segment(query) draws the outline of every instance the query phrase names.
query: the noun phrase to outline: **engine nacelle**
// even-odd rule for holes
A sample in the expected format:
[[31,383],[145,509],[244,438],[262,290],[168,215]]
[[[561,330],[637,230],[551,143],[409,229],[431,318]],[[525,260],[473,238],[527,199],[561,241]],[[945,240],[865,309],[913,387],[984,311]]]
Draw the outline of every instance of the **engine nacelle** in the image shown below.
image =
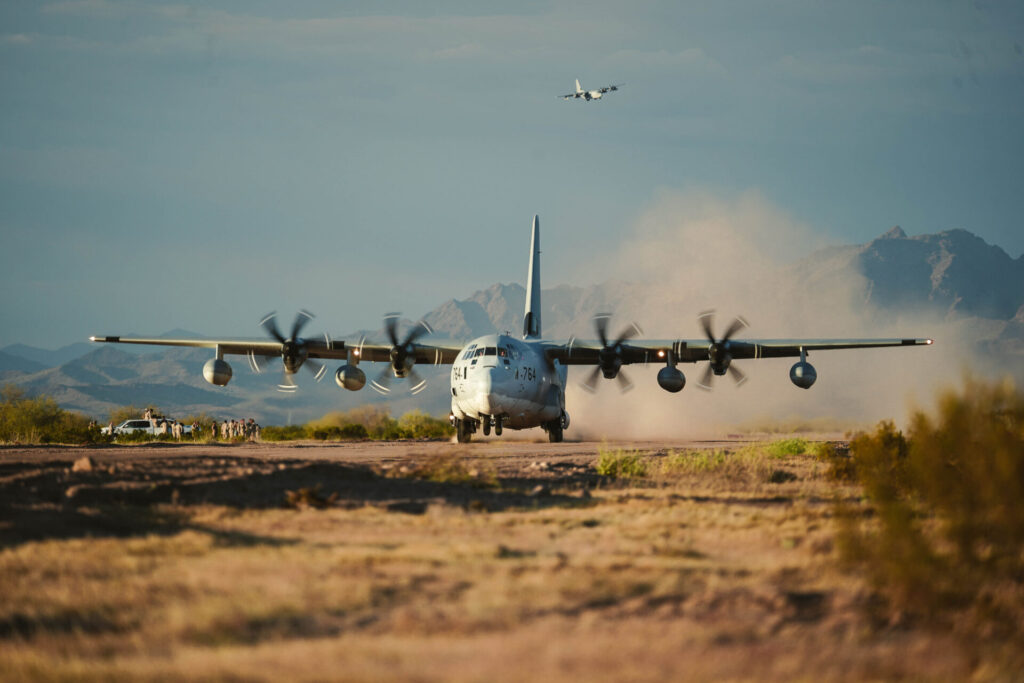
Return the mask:
[[203,375],[205,380],[209,383],[218,386],[226,386],[232,377],[232,369],[230,365],[222,359],[215,358],[206,362],[203,367]]
[[337,384],[341,387],[351,391],[357,391],[363,388],[366,382],[366,377],[364,372],[357,367],[352,365],[347,364],[338,368],[335,379]]
[[817,378],[817,373],[813,366],[805,361],[801,361],[793,365],[790,371],[790,378],[793,384],[804,389],[809,389],[815,382]]
[[658,372],[657,379],[659,386],[663,389],[672,393],[676,393],[682,390],[685,385],[685,375],[675,367],[665,366]]

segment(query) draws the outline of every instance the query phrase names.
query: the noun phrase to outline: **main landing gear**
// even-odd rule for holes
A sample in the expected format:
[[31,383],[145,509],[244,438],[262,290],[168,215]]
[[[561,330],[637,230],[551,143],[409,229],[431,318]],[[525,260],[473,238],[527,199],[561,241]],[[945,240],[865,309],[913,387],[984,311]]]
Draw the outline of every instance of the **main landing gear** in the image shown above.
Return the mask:
[[482,427],[484,436],[490,436],[491,427],[493,426],[495,435],[497,436],[501,436],[503,431],[502,418],[499,416],[490,416],[482,415]]
[[449,414],[450,423],[456,428],[457,443],[467,443],[471,441],[471,435],[476,432],[477,423],[472,420],[455,418],[454,414]]
[[561,424],[561,420],[556,420],[549,421],[545,427],[545,428],[548,433],[549,441],[553,443],[558,443],[563,441],[563,429]]
[[456,434],[458,443],[467,443],[471,441],[471,437],[475,431],[475,424],[468,420],[455,419]]
[[569,423],[569,418],[567,413],[563,410],[562,415],[558,418],[545,423],[543,427],[548,433],[549,441],[553,443],[558,443],[563,441],[563,437],[564,429],[568,427]]

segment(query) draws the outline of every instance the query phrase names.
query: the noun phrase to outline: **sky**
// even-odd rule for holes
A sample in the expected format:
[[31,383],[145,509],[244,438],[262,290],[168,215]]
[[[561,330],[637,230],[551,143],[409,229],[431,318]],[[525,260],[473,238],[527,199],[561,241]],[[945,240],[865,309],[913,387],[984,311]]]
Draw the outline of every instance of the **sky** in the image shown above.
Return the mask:
[[[898,224],[911,235],[964,227],[1018,257],[1024,247],[1024,3],[978,1],[576,2],[207,2],[195,4],[93,0],[54,2],[4,0],[0,16],[0,347],[19,342],[52,349],[97,334],[158,334],[177,327],[211,335],[258,336],[258,321],[272,309],[288,320],[301,307],[317,312],[319,327],[333,333],[376,327],[386,311],[418,317],[449,298],[463,298],[496,282],[525,282],[531,216],[541,215],[544,284],[590,284],[623,274],[618,255],[650,232],[641,225],[668,196],[704,193],[736,204],[753,195],[807,228],[807,239],[790,246],[794,260],[823,245],[864,243]],[[578,77],[585,87],[625,84],[599,102],[562,101]],[[675,248],[680,270],[712,243],[699,238]],[[664,276],[636,264],[638,280]]]

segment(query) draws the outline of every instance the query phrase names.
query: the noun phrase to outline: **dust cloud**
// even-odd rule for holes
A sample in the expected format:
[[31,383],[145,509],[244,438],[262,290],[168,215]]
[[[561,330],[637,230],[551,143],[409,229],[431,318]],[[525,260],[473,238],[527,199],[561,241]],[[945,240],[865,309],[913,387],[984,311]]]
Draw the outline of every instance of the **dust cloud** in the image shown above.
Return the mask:
[[736,335],[737,339],[930,337],[936,340],[930,347],[814,352],[809,359],[818,372],[818,381],[809,391],[792,386],[788,374],[795,358],[735,361],[748,380],[738,388],[729,375],[714,378],[714,390],[706,393],[697,386],[706,364],[679,364],[688,381],[680,394],[666,393],[655,382],[659,364],[624,367],[636,387],[621,395],[615,381],[603,381],[594,395],[581,390],[579,383],[587,370],[570,368],[567,408],[573,420],[569,435],[582,438],[710,438],[759,423],[793,424],[809,420],[840,425],[869,425],[886,418],[902,424],[912,404],[930,408],[936,390],[958,382],[965,371],[979,372],[971,353],[978,332],[968,319],[950,320],[922,311],[883,311],[868,303],[867,279],[835,258],[810,262],[805,258],[825,244],[821,237],[755,191],[728,196],[705,191],[663,192],[637,220],[607,259],[606,272],[619,279],[643,285],[616,314],[612,332],[629,320],[638,321],[648,338],[703,339],[697,316],[702,310],[717,309],[714,330],[720,336],[735,316],[742,315],[751,326]]

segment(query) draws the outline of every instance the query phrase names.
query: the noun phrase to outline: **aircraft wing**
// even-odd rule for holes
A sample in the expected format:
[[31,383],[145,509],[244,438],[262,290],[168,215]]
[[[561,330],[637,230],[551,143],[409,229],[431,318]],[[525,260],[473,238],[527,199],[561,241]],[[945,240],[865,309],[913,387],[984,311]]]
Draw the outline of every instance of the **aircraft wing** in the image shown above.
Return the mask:
[[599,91],[601,94],[611,91],[616,91],[625,84],[616,84],[600,88]]
[[576,93],[568,93],[570,94],[563,95],[562,98],[565,99],[574,99],[580,97],[580,94]]
[[[731,340],[725,343],[725,349],[732,359],[749,359],[791,357],[799,357],[802,352],[834,350],[929,345],[933,343],[933,339],[921,338],[877,338],[873,339],[799,339],[777,340]],[[619,354],[623,364],[666,362],[670,353],[678,363],[692,363],[709,360],[709,351],[711,344],[707,339],[687,340],[644,340],[632,339],[621,344]],[[596,340],[572,340],[566,343],[545,343],[545,352],[548,357],[565,365],[599,365],[602,343]]]
[[[186,339],[132,338],[116,336],[92,336],[89,341],[96,342],[201,348],[208,348],[225,355],[282,356],[282,344],[274,340],[220,339]],[[390,362],[390,344],[369,343],[361,339],[345,341],[324,336],[323,338],[302,339],[309,358],[347,360],[350,349],[358,360]],[[454,344],[433,344],[416,342],[414,346],[416,363],[451,364],[457,357],[463,346]]]

